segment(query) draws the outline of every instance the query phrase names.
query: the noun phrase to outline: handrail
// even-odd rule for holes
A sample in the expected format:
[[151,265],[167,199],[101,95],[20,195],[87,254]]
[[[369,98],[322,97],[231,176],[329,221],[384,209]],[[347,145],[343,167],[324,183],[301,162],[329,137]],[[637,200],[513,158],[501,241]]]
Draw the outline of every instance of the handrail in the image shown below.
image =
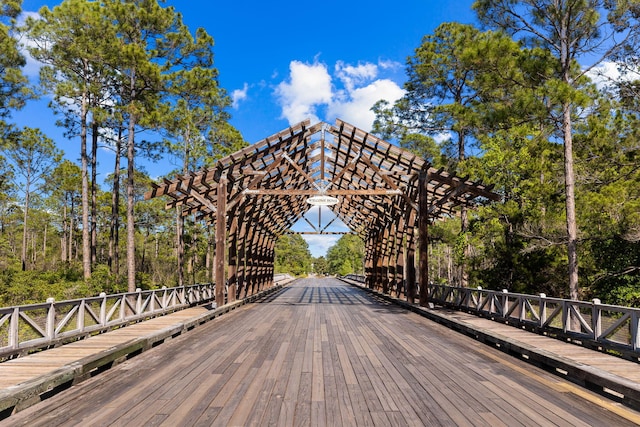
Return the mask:
[[[432,303],[467,312],[542,334],[559,337],[587,347],[616,352],[631,360],[640,361],[640,308],[602,304],[598,298],[590,302],[548,297],[544,294],[531,295],[483,289],[479,287],[475,288],[456,287],[430,283],[428,290],[428,299]],[[344,277],[365,284],[365,276],[352,274]]]
[[[179,310],[198,304],[203,304],[215,301],[215,284],[208,283],[188,286],[147,290],[138,289],[134,292],[108,295],[102,292],[100,296],[56,302],[52,297],[43,303],[0,308],[0,361],[36,350],[48,348],[62,343],[81,339],[87,336]],[[275,283],[290,279],[290,275],[278,274],[273,276]]]

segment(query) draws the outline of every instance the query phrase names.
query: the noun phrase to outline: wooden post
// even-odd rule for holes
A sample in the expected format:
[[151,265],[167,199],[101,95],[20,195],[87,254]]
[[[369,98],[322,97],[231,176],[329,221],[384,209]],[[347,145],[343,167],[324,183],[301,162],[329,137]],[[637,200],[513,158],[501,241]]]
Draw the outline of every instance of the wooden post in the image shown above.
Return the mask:
[[427,170],[421,170],[419,177],[419,195],[418,212],[419,268],[419,283],[420,287],[419,296],[419,302],[420,306],[427,306],[428,302],[428,272],[429,268],[428,261],[428,245],[429,241],[428,230],[428,200],[427,187],[429,179]]
[[394,250],[393,265],[393,280],[396,298],[400,297],[400,294],[403,292],[402,283],[404,276],[404,218],[400,216],[395,224],[395,233],[393,243]]
[[248,227],[245,239],[245,261],[246,263],[245,268],[244,285],[246,290],[245,294],[249,296],[254,294],[255,278],[254,269],[256,246],[254,239],[255,237],[255,227]]
[[382,250],[380,263],[381,265],[381,289],[384,294],[390,294],[390,290],[389,286],[390,282],[390,267],[391,253],[393,249],[391,242],[391,235],[392,231],[389,225],[387,225],[384,230],[382,236],[382,243],[381,248]]
[[374,285],[373,289],[377,291],[381,290],[381,271],[382,267],[381,264],[382,260],[382,256],[381,252],[382,248],[383,234],[381,230],[377,230],[376,235],[374,242],[374,262],[373,266],[374,272],[373,274],[374,278]]
[[274,274],[275,252],[276,238],[272,237],[269,242],[267,262],[268,262],[267,267],[267,271],[266,271],[269,287],[275,286],[273,280]]
[[406,298],[409,303],[415,303],[416,291],[417,287],[416,278],[415,251],[415,238],[412,236],[410,236],[407,241],[407,247],[406,251],[407,255],[406,268]]
[[252,270],[252,287],[254,287],[255,291],[254,293],[259,292],[263,290],[262,285],[262,269],[264,245],[264,232],[260,230],[256,230],[253,237],[254,245],[254,250],[252,255],[253,259]]
[[413,303],[415,302],[416,292],[416,276],[415,253],[415,227],[416,211],[413,209],[408,209],[406,213],[405,229],[406,241],[406,259],[405,263],[406,277],[405,283],[406,283],[405,295],[408,302]]
[[216,305],[219,307],[225,304],[224,298],[226,285],[225,280],[226,227],[226,198],[227,180],[223,176],[218,183],[217,194],[216,227],[216,261],[215,297]]
[[247,227],[244,216],[241,221],[237,238],[239,244],[237,254],[237,269],[236,273],[237,277],[237,284],[238,288],[237,293],[240,298],[247,297],[247,282],[246,278],[247,274],[246,263],[246,253],[247,237],[246,231]]
[[365,244],[365,276],[366,284],[369,289],[373,289],[374,277],[373,263],[374,255],[373,253],[374,249],[374,244],[371,230],[367,237]]
[[238,253],[237,245],[238,231],[238,220],[236,216],[232,220],[231,229],[229,233],[229,245],[228,278],[229,283],[228,288],[228,302],[233,302],[236,300],[237,288],[237,275]]

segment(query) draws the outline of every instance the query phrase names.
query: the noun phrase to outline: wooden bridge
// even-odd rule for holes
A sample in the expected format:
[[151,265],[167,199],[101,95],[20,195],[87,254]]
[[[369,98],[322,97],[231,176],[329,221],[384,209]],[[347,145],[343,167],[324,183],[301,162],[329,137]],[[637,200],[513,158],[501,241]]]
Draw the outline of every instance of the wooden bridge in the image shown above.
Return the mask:
[[638,364],[466,314],[442,309],[421,309],[492,337],[491,345],[483,345],[474,339],[362,289],[334,279],[302,279],[178,336],[175,331],[197,323],[209,309],[196,307],[63,346],[0,364],[0,384],[6,392],[12,381],[26,383],[70,365],[77,370],[94,355],[130,348],[135,341],[164,335],[163,342],[130,359],[122,352],[122,363],[58,393],[1,421],[1,426],[123,425],[203,425],[306,425],[333,426],[373,425],[564,426],[623,426],[640,424],[640,413],[528,363],[522,358],[504,354],[505,346],[529,348],[531,361],[544,356],[585,368],[586,375],[596,372],[640,384]]
[[[195,172],[155,186],[146,197],[169,196],[168,206],[207,222],[216,229],[216,286],[138,292],[0,310],[0,344],[11,357],[44,344],[55,347],[0,363],[0,425],[56,426],[61,425],[186,425],[314,425],[325,426],[382,425],[556,426],[579,425],[623,426],[640,424],[640,414],[630,407],[640,407],[640,371],[638,363],[640,311],[615,309],[610,324],[600,322],[605,306],[520,297],[514,306],[507,295],[479,297],[480,291],[459,292],[455,298],[480,311],[499,307],[502,323],[458,311],[431,306],[437,295],[430,293],[428,254],[429,224],[441,217],[459,214],[459,209],[500,198],[490,187],[431,167],[425,160],[339,120],[333,125],[303,122],[220,160],[214,169]],[[365,285],[330,279],[302,279],[283,287],[273,285],[276,240],[302,218],[319,234],[330,233],[329,226],[309,221],[305,213],[318,204],[329,205],[334,217],[365,240]],[[525,327],[543,331],[559,318],[568,338],[601,347],[606,341],[631,361],[526,331]],[[64,344],[76,330],[84,339]],[[19,336],[26,330],[37,335],[23,342]],[[147,321],[147,310],[165,314]],[[521,329],[506,325],[514,315]],[[444,304],[453,291],[441,290]],[[170,300],[183,309],[171,313]],[[202,297],[209,300],[206,304],[191,306]]]

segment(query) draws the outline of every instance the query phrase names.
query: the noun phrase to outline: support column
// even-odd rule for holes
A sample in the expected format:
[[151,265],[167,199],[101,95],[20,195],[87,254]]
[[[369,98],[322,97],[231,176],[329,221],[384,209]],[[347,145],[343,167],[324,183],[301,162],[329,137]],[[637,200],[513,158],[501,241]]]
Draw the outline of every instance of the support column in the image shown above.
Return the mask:
[[231,221],[232,222],[228,240],[229,245],[228,277],[228,302],[233,302],[236,300],[237,292],[237,275],[238,253],[238,247],[237,243],[238,235],[238,218],[234,217]]
[[238,289],[237,291],[239,298],[243,298],[247,296],[247,281],[246,256],[247,236],[246,230],[247,226],[243,219],[240,224],[238,235],[238,242],[239,244],[237,254],[238,260],[238,264],[236,273],[237,277],[237,285]]
[[273,278],[274,274],[275,252],[276,238],[272,237],[269,242],[268,250],[267,263],[266,273],[268,282],[268,287],[270,288],[274,286]]
[[416,291],[416,276],[415,253],[415,222],[416,214],[415,210],[412,209],[407,211],[406,216],[405,228],[406,242],[406,276],[405,281],[406,285],[405,294],[407,301],[411,303],[415,303]]
[[404,231],[405,227],[405,222],[403,217],[399,215],[395,228],[395,237],[394,246],[396,251],[394,260],[395,264],[393,280],[395,284],[395,295],[398,299],[404,291],[404,280],[405,262],[404,245],[405,235]]
[[258,248],[257,247],[255,226],[248,229],[245,250],[246,257],[245,278],[245,286],[247,290],[247,296],[252,295],[256,292],[256,260]]
[[390,266],[391,260],[391,254],[393,250],[391,238],[392,233],[391,226],[387,225],[384,230],[383,233],[381,257],[381,289],[384,294],[390,294],[390,278],[391,270]]
[[374,271],[373,267],[374,253],[374,241],[370,230],[365,243],[365,272],[366,284],[369,289],[373,289],[374,279]]
[[419,294],[419,302],[420,306],[426,306],[428,303],[428,272],[429,268],[428,261],[428,245],[429,241],[428,228],[428,200],[427,187],[429,179],[427,170],[421,170],[419,177],[419,191],[418,228],[419,234],[418,238],[419,242],[419,283],[420,287]]
[[227,180],[223,176],[218,183],[217,194],[216,229],[216,240],[215,293],[215,297],[216,305],[219,307],[225,304],[224,297],[226,284],[225,279],[226,227],[226,218]]

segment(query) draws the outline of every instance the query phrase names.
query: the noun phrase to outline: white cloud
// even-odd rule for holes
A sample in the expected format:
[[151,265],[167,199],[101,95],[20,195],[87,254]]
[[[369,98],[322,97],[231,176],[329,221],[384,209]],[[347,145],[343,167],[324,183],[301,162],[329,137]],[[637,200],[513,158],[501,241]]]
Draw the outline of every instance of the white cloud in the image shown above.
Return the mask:
[[333,103],[329,108],[328,115],[331,117],[338,117],[345,121],[363,129],[369,132],[375,119],[375,114],[371,109],[376,102],[382,99],[388,100],[391,105],[404,95],[404,90],[398,86],[395,82],[387,79],[381,79],[374,81],[367,86],[356,88],[351,91],[346,93],[344,98]]
[[[314,123],[321,120],[331,121],[338,117],[367,131],[371,129],[375,116],[371,109],[376,102],[383,99],[392,103],[404,95],[404,90],[395,82],[386,78],[379,78],[380,71],[391,68],[393,64],[388,62],[381,65],[371,63],[347,64],[339,60],[334,67],[334,76],[330,75],[327,66],[316,61],[312,65],[293,60],[290,64],[290,74],[287,80],[282,82],[276,87],[275,94],[282,111],[282,116],[292,124],[308,118]],[[318,118],[320,108],[325,108],[326,117]]]
[[378,75],[378,68],[375,64],[369,63],[361,64],[354,66],[346,64],[341,61],[338,61],[335,67],[335,75],[341,80],[344,85],[345,89],[349,92],[353,91],[356,85],[362,85],[362,84],[372,80]]
[[329,248],[335,245],[341,236],[339,235],[311,235],[307,234],[302,236],[309,246],[310,251],[314,257],[325,256]]
[[[38,78],[40,70],[44,64],[34,59],[28,51],[28,47],[36,47],[34,41],[24,36],[19,39],[21,53],[23,54],[26,60],[26,64],[23,70],[24,75],[30,78]],[[18,25],[25,25],[27,18],[40,19],[40,16],[37,12],[23,11],[18,18]]]
[[388,60],[379,60],[378,63],[379,67],[384,70],[397,70],[402,69],[404,65],[401,63],[396,61]]
[[239,103],[247,99],[247,96],[249,87],[247,83],[244,83],[243,88],[244,89],[237,89],[233,91],[231,95],[232,101],[232,106],[235,110],[239,107]]
[[277,87],[275,92],[282,108],[282,117],[288,120],[290,124],[296,123],[309,118],[314,122],[319,121],[315,111],[317,106],[330,103],[332,97],[331,78],[325,65],[320,63],[308,64],[293,60],[290,64],[290,70],[289,81],[283,81]]
[[619,80],[621,76],[618,66],[615,62],[606,61],[595,67],[585,74],[595,83],[598,88],[602,89],[610,86],[612,82]]
[[434,135],[433,136],[434,140],[439,144],[441,144],[447,141],[452,139],[452,135],[451,132],[441,132]]

